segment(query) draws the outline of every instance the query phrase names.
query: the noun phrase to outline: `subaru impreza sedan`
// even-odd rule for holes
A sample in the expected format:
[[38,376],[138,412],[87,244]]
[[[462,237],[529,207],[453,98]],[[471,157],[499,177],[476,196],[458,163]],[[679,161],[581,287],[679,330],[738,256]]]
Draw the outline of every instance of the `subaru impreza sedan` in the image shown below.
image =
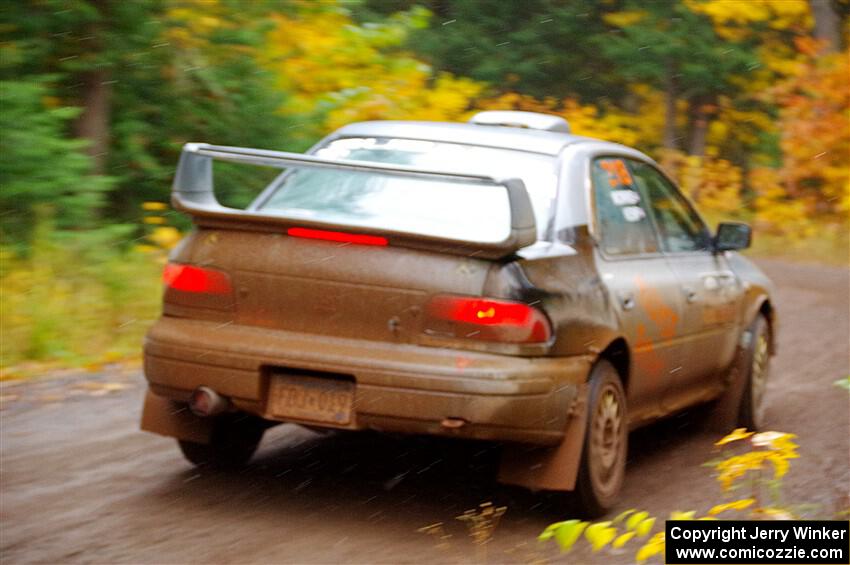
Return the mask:
[[[673,181],[647,155],[629,147],[571,134],[563,118],[541,114],[506,111],[479,113],[467,123],[384,121],[357,123],[338,129],[305,154],[191,143],[184,147],[173,185],[173,206],[192,217],[194,228],[173,252],[164,272],[163,312],[144,340],[144,370],[149,386],[142,419],[143,429],[176,438],[185,457],[198,466],[233,467],[249,461],[267,428],[284,421],[319,428],[421,434],[499,442],[504,445],[499,480],[531,488],[571,492],[588,516],[604,514],[615,504],[625,476],[628,431],[697,404],[709,405],[719,426],[759,428],[764,416],[766,382],[776,324],[769,280],[737,251],[750,245],[749,226],[722,222],[713,234]],[[277,168],[280,172],[246,209],[226,207],[216,197],[213,161]]]

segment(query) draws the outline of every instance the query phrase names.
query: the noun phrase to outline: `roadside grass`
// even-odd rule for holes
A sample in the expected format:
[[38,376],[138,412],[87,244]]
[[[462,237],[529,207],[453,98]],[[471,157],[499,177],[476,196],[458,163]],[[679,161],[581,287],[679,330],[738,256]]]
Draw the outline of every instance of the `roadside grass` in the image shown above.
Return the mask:
[[23,255],[9,249],[0,249],[0,380],[30,376],[58,368],[82,367],[139,358],[143,334],[159,313],[161,296],[160,275],[166,252],[155,248],[143,250],[127,239],[133,226],[118,226],[103,230],[75,233],[58,233],[47,223],[39,227],[27,254]]
[[[39,227],[26,255],[7,248],[0,248],[0,380],[23,378],[58,369],[89,367],[97,369],[101,364],[140,359],[143,335],[159,314],[161,306],[161,271],[169,249],[179,236],[174,228],[152,225],[148,236],[134,240],[135,226],[115,226],[87,232],[58,232],[46,220]],[[817,230],[817,236],[803,238],[757,233],[748,256],[782,258],[790,261],[848,265],[848,231],[841,226],[823,226]],[[164,206],[151,210],[159,213]]]
[[850,262],[850,225],[846,222],[833,222],[815,218],[808,219],[796,227],[790,226],[782,230],[760,221],[751,211],[742,210],[733,214],[703,211],[703,217],[714,232],[721,221],[738,221],[750,224],[753,228],[752,246],[743,253],[752,258],[771,258],[800,263],[811,263],[836,266],[847,266]]
[[850,262],[850,234],[846,225],[828,225],[819,227],[817,235],[803,238],[791,238],[785,235],[755,232],[751,249],[746,252],[748,256],[756,258],[760,257],[782,259],[790,262],[807,263],[815,263],[847,267]]

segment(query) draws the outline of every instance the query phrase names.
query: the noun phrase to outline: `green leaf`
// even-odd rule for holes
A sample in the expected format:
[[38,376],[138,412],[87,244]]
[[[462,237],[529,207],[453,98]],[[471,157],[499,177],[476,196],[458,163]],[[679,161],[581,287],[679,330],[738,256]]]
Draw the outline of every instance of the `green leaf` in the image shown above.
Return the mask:
[[562,521],[551,524],[547,527],[544,530],[538,537],[538,541],[547,541],[553,537],[555,532],[566,522]]
[[563,523],[555,532],[554,537],[562,552],[566,552],[570,550],[588,526],[588,522],[576,520],[570,520]]

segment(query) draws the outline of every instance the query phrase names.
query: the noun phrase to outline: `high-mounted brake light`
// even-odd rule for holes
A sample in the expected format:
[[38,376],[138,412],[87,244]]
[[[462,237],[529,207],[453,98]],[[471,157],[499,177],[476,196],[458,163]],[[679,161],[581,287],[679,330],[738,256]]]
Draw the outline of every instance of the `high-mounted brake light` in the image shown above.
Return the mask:
[[217,295],[226,295],[232,293],[232,288],[229,277],[225,272],[184,264],[168,263],[164,269],[163,280],[167,287],[176,290],[191,293],[197,293]]
[[388,246],[388,241],[385,237],[360,234],[356,234],[324,230],[311,229],[298,227],[287,228],[287,234],[291,236],[312,239],[364,245],[383,246]]
[[497,299],[442,295],[432,297],[426,310],[429,318],[428,326],[439,333],[451,332],[454,336],[482,340],[515,343],[544,343],[550,340],[552,332],[548,319],[541,311],[524,303]]

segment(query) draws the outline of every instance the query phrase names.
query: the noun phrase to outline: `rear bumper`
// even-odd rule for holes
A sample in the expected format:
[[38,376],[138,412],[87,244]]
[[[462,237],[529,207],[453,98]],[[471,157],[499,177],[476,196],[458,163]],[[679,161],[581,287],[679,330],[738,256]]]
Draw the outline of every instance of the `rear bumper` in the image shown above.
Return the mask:
[[[236,407],[268,418],[266,400],[271,372],[278,368],[347,374],[355,379],[354,418],[346,428],[443,435],[546,444],[554,444],[561,440],[582,383],[586,380],[591,360],[585,357],[525,358],[411,345],[337,338],[164,316],[152,327],[145,341],[145,374],[153,394],[184,402],[191,391],[203,384],[232,399]],[[463,419],[467,425],[449,430],[440,424],[446,418]]]

